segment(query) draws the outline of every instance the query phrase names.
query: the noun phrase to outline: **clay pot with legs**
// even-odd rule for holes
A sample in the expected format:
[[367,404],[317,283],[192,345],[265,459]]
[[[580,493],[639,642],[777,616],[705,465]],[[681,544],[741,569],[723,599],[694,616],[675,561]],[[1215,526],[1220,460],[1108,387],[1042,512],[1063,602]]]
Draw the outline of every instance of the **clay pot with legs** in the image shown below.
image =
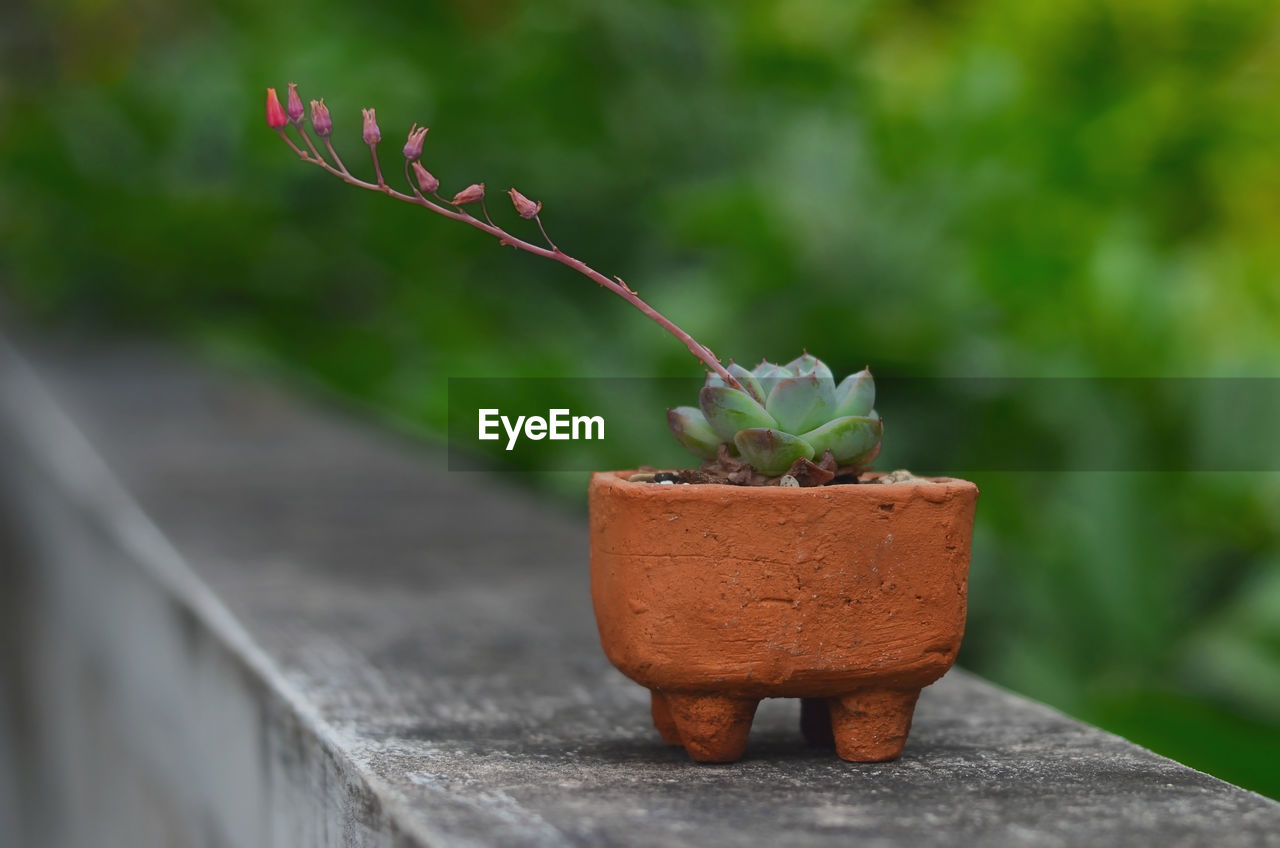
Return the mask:
[[977,487],[967,481],[945,478],[880,485],[871,474],[862,483],[808,488],[742,487],[716,484],[670,485],[628,481],[631,472],[595,473],[590,485],[592,598],[604,652],[619,670],[651,691],[652,720],[666,743],[681,746],[698,762],[733,762],[743,755],[755,709],[763,697],[802,698],[802,729],[809,742],[834,744],[839,757],[858,762],[890,760],[902,754],[920,689],[941,677],[953,665],[964,629],[968,568]]

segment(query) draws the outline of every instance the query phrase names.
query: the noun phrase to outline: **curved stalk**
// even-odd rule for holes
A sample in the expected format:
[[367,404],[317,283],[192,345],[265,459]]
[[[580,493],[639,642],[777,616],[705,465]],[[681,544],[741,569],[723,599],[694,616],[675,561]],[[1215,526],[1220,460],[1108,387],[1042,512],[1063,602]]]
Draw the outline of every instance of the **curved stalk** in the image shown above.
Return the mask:
[[406,165],[406,176],[413,194],[405,194],[390,187],[383,179],[376,152],[376,145],[370,145],[379,183],[371,183],[353,176],[344,166],[327,138],[325,144],[338,166],[331,165],[318,151],[302,123],[296,125],[312,155],[302,152],[282,130],[279,134],[303,160],[320,167],[348,184],[387,195],[401,201],[420,206],[440,215],[469,225],[498,239],[499,243],[561,263],[583,275],[625,300],[683,343],[690,353],[729,385],[741,389],[741,385],[726,369],[712,351],[640,298],[636,292],[618,278],[609,278],[582,261],[567,254],[555,246],[538,220],[539,229],[552,247],[548,249],[521,239],[492,223],[475,217],[458,207],[448,208],[426,198],[413,184]]

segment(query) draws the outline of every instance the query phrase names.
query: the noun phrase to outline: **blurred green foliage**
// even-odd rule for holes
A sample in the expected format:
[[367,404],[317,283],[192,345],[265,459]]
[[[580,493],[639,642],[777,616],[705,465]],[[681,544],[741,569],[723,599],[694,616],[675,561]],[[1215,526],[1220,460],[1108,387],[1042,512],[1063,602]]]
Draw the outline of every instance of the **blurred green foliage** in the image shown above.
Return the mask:
[[[443,430],[447,376],[693,376],[698,364],[676,343],[619,301],[558,266],[500,249],[483,235],[339,183],[296,161],[262,123],[263,88],[297,80],[305,97],[326,97],[347,164],[365,166],[357,109],[376,105],[392,162],[411,120],[432,125],[425,161],[449,193],[479,179],[546,202],[544,219],[560,245],[628,282],[725,358],[790,360],[806,345],[843,374],[862,366],[904,375],[1135,376],[1277,375],[1280,331],[1280,6],[1263,0],[1096,0],[877,3],[828,0],[602,3],[586,0],[370,0],[366,3],[124,0],[32,1],[5,9],[0,108],[0,266],[7,296],[31,322],[181,338],[223,358],[288,371],[427,433]],[[982,489],[964,664],[984,675],[1212,772],[1280,798],[1280,480],[1274,473],[973,474]],[[613,467],[680,460],[656,409],[652,440],[600,461]],[[1112,450],[1136,449],[1162,411],[1159,401],[1108,421]],[[882,399],[887,444],[893,440],[892,398]],[[581,474],[540,485],[579,491]]]

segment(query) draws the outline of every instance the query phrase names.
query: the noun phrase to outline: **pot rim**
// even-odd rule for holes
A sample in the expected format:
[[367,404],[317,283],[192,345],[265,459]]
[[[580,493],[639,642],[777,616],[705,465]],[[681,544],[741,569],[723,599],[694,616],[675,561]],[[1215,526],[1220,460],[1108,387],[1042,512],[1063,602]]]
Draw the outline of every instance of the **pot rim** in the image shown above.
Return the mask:
[[647,482],[630,482],[627,478],[638,471],[634,470],[594,471],[591,476],[591,487],[607,486],[628,493],[653,493],[662,492],[673,497],[736,497],[745,499],[762,497],[863,498],[880,499],[891,493],[939,491],[946,493],[971,490],[976,494],[979,490],[975,483],[961,478],[945,477],[924,477],[927,483],[909,481],[896,483],[865,485],[860,482],[885,476],[888,472],[865,472],[859,476],[860,484],[848,484],[809,487],[745,486],[717,483],[657,485]]

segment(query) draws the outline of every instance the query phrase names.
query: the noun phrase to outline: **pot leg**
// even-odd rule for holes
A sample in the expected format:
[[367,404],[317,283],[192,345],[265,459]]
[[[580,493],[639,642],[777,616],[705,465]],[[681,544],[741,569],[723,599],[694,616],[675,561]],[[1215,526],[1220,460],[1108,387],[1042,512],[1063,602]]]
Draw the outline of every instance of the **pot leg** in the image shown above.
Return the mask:
[[681,740],[689,756],[697,762],[724,763],[737,761],[744,753],[753,717],[759,700],[730,698],[725,696],[678,694],[666,694],[667,703]]
[[907,690],[865,689],[843,697],[828,699],[837,753],[843,759],[855,762],[877,762],[895,759],[900,756],[907,739],[919,689]]
[[682,746],[682,742],[665,695],[655,690],[651,690],[651,712],[653,723],[665,743],[672,746]]
[[832,726],[831,714],[826,699],[820,698],[801,698],[801,730],[805,739],[809,744],[819,746],[832,746],[835,742]]

